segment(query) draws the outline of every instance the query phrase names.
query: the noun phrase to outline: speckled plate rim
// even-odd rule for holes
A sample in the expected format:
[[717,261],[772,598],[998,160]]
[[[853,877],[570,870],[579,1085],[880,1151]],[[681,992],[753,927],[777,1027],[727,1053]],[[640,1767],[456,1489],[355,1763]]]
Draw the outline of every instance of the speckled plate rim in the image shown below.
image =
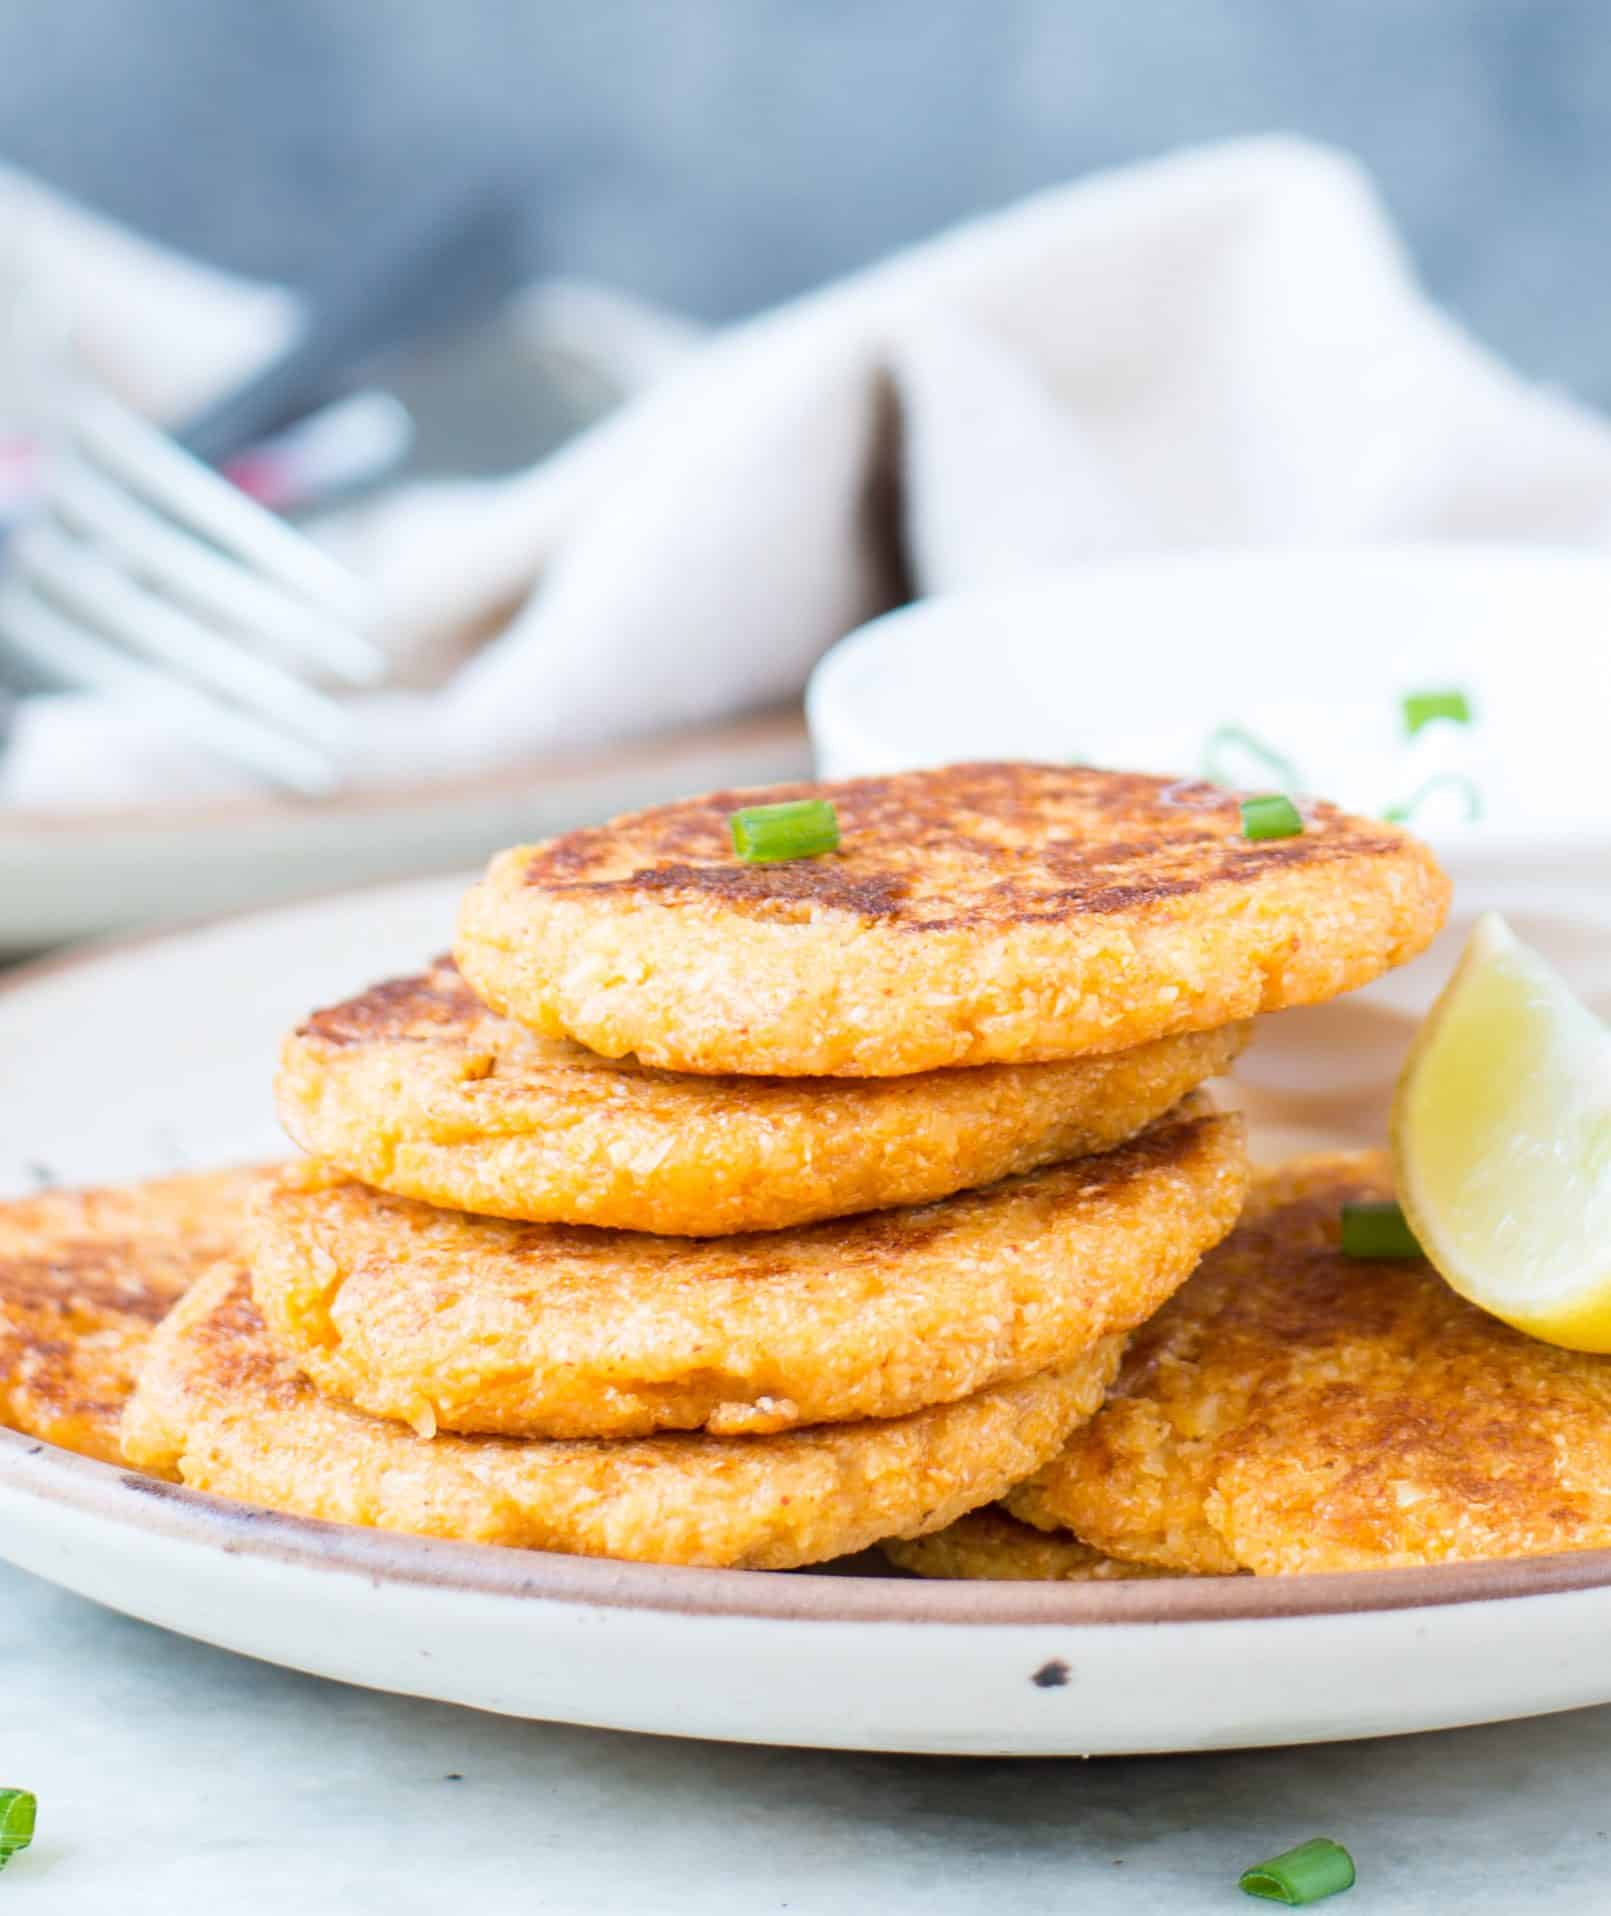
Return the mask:
[[899,1577],[736,1571],[655,1565],[443,1541],[298,1517],[193,1490],[80,1456],[9,1431],[0,1431],[0,1486],[96,1521],[160,1534],[168,1541],[304,1569],[526,1602],[547,1601],[672,1614],[833,1623],[856,1622],[1016,1625],[1055,1623],[1127,1626],[1348,1615],[1554,1595],[1611,1586],[1611,1550],[1429,1568],[1283,1577],[1190,1578],[1071,1584],[924,1581]]
[[[1073,1584],[926,1581],[899,1576],[739,1571],[645,1564],[444,1541],[303,1518],[185,1488],[0,1428],[0,1488],[79,1517],[236,1557],[390,1583],[526,1602],[550,1602],[665,1614],[830,1623],[860,1622],[1001,1625],[1071,1624],[1127,1626],[1351,1616],[1550,1596],[1611,1587],[1611,1549],[1410,1569],[1278,1577],[1190,1578]],[[93,969],[130,952],[179,943],[201,931],[269,921],[306,908],[307,901],[110,940],[18,965],[0,977],[0,999],[67,972]],[[318,895],[318,904],[405,889],[390,881]]]

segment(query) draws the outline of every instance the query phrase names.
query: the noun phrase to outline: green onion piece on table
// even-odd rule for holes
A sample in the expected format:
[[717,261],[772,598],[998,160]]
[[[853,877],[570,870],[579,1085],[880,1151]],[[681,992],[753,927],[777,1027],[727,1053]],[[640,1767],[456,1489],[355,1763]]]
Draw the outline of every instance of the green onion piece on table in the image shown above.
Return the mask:
[[731,814],[730,824],[734,849],[742,859],[751,862],[771,862],[813,857],[836,850],[840,843],[837,816],[833,804],[823,800],[799,800],[747,808]]
[[30,1846],[35,1832],[37,1801],[33,1792],[13,1788],[0,1790],[0,1869],[4,1868],[13,1855]]
[[1399,1205],[1391,1200],[1344,1203],[1341,1213],[1341,1247],[1344,1255],[1358,1259],[1415,1259],[1424,1255]]
[[1465,692],[1457,688],[1416,692],[1406,695],[1401,704],[1407,733],[1412,738],[1427,724],[1435,720],[1442,719],[1465,725],[1472,723],[1470,702]]
[[1315,1838],[1242,1873],[1238,1886],[1247,1894],[1293,1906],[1307,1905],[1352,1887],[1356,1880],[1355,1866],[1347,1850],[1329,1838]]
[[1245,799],[1240,808],[1242,835],[1252,841],[1279,839],[1303,834],[1305,828],[1302,816],[1290,798],[1280,794],[1272,794]]

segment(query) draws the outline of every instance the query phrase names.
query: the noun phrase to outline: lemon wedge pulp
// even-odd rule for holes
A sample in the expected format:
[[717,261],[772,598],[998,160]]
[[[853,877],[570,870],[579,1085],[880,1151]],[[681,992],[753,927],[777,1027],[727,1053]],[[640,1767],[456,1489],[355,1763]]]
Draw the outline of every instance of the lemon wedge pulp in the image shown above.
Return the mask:
[[1400,1202],[1427,1257],[1458,1294],[1522,1331],[1562,1347],[1611,1353],[1611,1031],[1573,995],[1562,978],[1494,913],[1479,920],[1458,966],[1420,1029],[1401,1076],[1395,1097],[1392,1138]]

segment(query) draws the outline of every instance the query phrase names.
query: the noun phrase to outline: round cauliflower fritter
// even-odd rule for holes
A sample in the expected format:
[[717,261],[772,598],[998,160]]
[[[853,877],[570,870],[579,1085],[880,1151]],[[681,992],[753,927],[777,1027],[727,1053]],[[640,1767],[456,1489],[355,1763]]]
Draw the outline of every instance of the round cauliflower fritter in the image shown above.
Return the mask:
[[1155,1566],[1128,1563],[1104,1556],[1066,1532],[1049,1533],[1015,1520],[998,1507],[988,1507],[964,1515],[946,1528],[910,1540],[890,1539],[881,1544],[882,1552],[894,1566],[928,1579],[1051,1582],[1086,1582],[1161,1578],[1173,1574]]
[[602,1057],[568,1040],[543,1038],[485,1009],[448,959],[421,976],[391,981],[313,1016],[285,1041],[276,1089],[282,1120],[298,1144],[374,1187],[435,1205],[506,1218],[693,1236],[772,1230],[855,1213],[924,1203],[1053,1163],[1112,1149],[1171,1108],[1194,1087],[1227,1068],[1247,1040],[1245,1024],[1171,1037],[1109,1056],[1049,1065],[994,1066],[892,1079],[761,1079],[676,1075]]
[[[721,793],[669,805],[500,854],[462,904],[457,962],[484,1002],[537,1031],[678,1072],[883,1078],[953,1066],[1046,1061],[1121,1050],[1174,1033],[1215,1028],[1269,1010],[1333,999],[1422,951],[1444,921],[1450,887],[1428,848],[1394,826],[1311,804],[1301,836],[1256,842],[1243,837],[1238,794],[1188,780],[1031,764],[973,764],[899,775]],[[748,804],[805,798],[830,799],[840,819],[838,852],[771,865],[741,862],[730,845],[729,815]]]
[[195,1488],[310,1517],[461,1540],[660,1563],[781,1569],[853,1552],[889,1535],[913,1535],[948,1523],[1034,1470],[1096,1406],[1117,1364],[1119,1340],[1107,1341],[1063,1368],[900,1419],[748,1437],[666,1435],[626,1442],[560,1442],[443,1435],[430,1439],[323,1399],[274,1348],[255,1309],[245,1272],[221,1265],[203,1279],[160,1328],[124,1422],[124,1451],[131,1464],[175,1474]]
[[368,1412],[431,1428],[532,1437],[623,1437],[679,1428],[754,1434],[802,1425],[899,1416],[1056,1366],[1151,1314],[1234,1224],[1248,1181],[1242,1123],[1199,1093],[1123,1148],[919,1207],[735,1238],[694,1240],[480,1218],[386,1195],[313,1163],[289,1168],[254,1204],[246,1237],[256,1299],[277,1341],[321,1389]]
[[1463,1302],[1426,1263],[1350,1260],[1338,1249],[1341,1204],[1391,1196],[1390,1166],[1382,1153],[1304,1159],[1258,1178],[1245,1221],[1135,1339],[1105,1409],[1049,1466],[1007,1500],[1014,1514],[1040,1527],[1067,1527],[1098,1550],[1183,1571],[1323,1572],[1511,1557],[1611,1546],[1611,1358],[1563,1350],[1528,1338]]
[[0,1424],[103,1461],[121,1461],[117,1427],[153,1329],[202,1271],[223,1256],[238,1256],[246,1198],[262,1174],[247,1169],[178,1175],[127,1186],[55,1191],[0,1204]]

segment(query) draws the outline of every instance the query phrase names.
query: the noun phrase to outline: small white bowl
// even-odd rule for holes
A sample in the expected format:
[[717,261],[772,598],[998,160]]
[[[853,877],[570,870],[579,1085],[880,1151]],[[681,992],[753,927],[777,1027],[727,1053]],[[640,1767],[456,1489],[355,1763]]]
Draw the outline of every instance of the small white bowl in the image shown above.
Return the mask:
[[[1393,779],[1413,786],[1444,745],[1477,765],[1485,813],[1475,824],[1416,822],[1440,847],[1560,844],[1611,846],[1611,558],[1579,551],[1507,546],[1408,545],[1334,550],[1238,550],[1130,557],[906,607],[853,632],[817,668],[807,700],[818,765],[827,777],[872,773],[970,758],[1074,759],[1173,774],[1203,773],[1209,734],[1233,723],[1271,741],[1293,764],[1297,788],[1371,811],[1393,798]],[[1439,726],[1415,742],[1420,771],[1405,759],[1401,697],[1412,690],[1449,687],[1470,693],[1477,721],[1470,729]],[[1269,787],[1286,781],[1253,769],[1230,782]]]
[[1316,757],[1337,756],[1326,728],[1348,704],[1374,700],[1392,714],[1405,688],[1438,684],[1472,688],[1512,800],[1509,810],[1459,829],[1425,828],[1456,885],[1449,926],[1421,960],[1334,1004],[1286,1014],[1237,1070],[1263,1155],[1383,1142],[1391,1088],[1406,1046],[1482,911],[1500,910],[1602,1016],[1611,1017],[1611,559],[1578,552],[1486,546],[1411,546],[1328,551],[1254,551],[1161,555],[1088,566],[1002,588],[919,603],[861,627],[823,660],[808,691],[808,716],[819,770],[825,777],[870,774],[973,758],[1072,759],[1171,773],[1197,773],[1207,732],[1252,710],[1281,708],[1284,743],[1303,758],[1305,715],[1320,734]]

